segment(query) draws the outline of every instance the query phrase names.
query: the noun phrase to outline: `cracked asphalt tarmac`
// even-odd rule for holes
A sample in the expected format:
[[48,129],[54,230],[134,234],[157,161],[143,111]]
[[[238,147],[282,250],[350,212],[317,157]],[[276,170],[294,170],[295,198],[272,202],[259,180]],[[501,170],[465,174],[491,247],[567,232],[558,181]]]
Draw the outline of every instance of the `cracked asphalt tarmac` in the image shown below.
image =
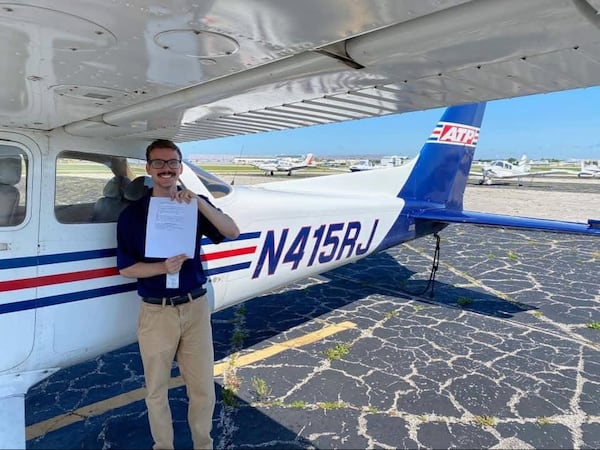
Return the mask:
[[[316,278],[312,278],[213,315],[215,358],[227,368],[215,378],[217,405],[212,421],[215,448],[344,448],[480,448],[513,449],[542,448],[600,448],[600,282],[600,247],[596,239],[545,233],[508,231],[453,225],[441,232],[441,257],[432,299],[429,291],[421,296],[411,294],[427,288],[435,242],[433,238],[416,240]],[[144,401],[134,395],[144,384],[137,343],[59,372],[31,389],[25,400],[30,449],[82,448],[150,449],[151,444]],[[492,186],[467,186],[465,208],[492,212],[581,221],[600,210],[598,183],[582,180],[535,179],[518,188],[509,183]],[[187,427],[185,387],[177,386],[170,391],[177,448],[191,448],[191,436]],[[326,337],[242,364],[243,359],[335,325],[351,323]],[[222,394],[231,383],[238,386],[234,397]],[[132,399],[115,403],[124,394]],[[93,410],[98,401],[105,409]],[[265,182],[262,176],[251,182]],[[174,363],[173,376],[179,375]]]
[[[467,226],[452,226],[441,232],[441,259],[432,297],[407,294],[426,288],[435,242],[432,237],[414,241],[339,269],[213,315],[216,360],[227,360],[236,350],[238,357],[346,320],[356,325],[327,337],[234,369],[232,376],[239,385],[234,398],[222,396],[226,374],[216,377],[217,405],[213,420],[215,448],[355,448],[600,448],[600,330],[594,328],[600,324],[600,247],[596,239],[543,233],[494,230]],[[62,371],[31,389],[26,400],[28,426],[143,386],[141,362],[136,344]],[[27,448],[151,448],[144,401],[138,400],[29,439]],[[176,448],[192,448],[186,421],[186,398],[183,386],[170,391],[176,434]]]

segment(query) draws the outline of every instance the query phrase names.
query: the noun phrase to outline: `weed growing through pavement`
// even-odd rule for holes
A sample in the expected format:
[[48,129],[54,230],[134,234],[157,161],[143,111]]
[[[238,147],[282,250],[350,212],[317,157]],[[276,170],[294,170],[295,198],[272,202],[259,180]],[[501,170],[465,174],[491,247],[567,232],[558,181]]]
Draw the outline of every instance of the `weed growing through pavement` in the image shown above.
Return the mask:
[[474,422],[481,426],[486,426],[493,427],[496,425],[496,421],[494,417],[492,416],[482,415],[484,416],[475,416],[474,418]]
[[456,301],[456,303],[460,306],[465,306],[473,303],[473,301],[471,298],[465,297],[459,297]]
[[385,314],[385,318],[388,319],[389,319],[393,317],[397,317],[399,315],[399,311],[395,310],[393,311],[391,311]]
[[292,401],[289,405],[290,408],[298,409],[302,409],[306,407],[306,402],[301,400],[294,400],[296,401]]
[[223,406],[220,410],[217,428],[219,432],[218,440],[216,444],[216,448],[231,448],[233,440],[233,434],[237,428],[234,423],[234,415],[239,406],[237,396],[242,380],[237,374],[236,362],[243,345],[243,341],[247,334],[245,330],[245,305],[241,304],[235,309],[233,323],[233,330],[231,340],[231,353],[223,374],[223,386],[221,394],[222,398]]
[[332,361],[333,360],[338,360],[349,353],[350,345],[346,343],[339,343],[333,347],[325,350],[324,353],[328,360]]
[[229,388],[223,388],[221,394],[224,405],[234,408],[237,407],[238,402],[237,401],[236,392]]
[[537,418],[537,423],[540,425],[548,425],[552,423],[552,420],[546,417],[542,416]]
[[267,383],[264,379],[257,377],[252,377],[251,382],[253,388],[256,395],[257,401],[262,402],[267,401],[272,391],[271,387]]
[[600,322],[590,322],[586,324],[586,326],[587,328],[596,330],[600,330]]
[[316,405],[325,410],[329,410],[338,409],[344,408],[347,405],[343,402],[339,401],[336,402],[326,402],[316,403],[318,404]]

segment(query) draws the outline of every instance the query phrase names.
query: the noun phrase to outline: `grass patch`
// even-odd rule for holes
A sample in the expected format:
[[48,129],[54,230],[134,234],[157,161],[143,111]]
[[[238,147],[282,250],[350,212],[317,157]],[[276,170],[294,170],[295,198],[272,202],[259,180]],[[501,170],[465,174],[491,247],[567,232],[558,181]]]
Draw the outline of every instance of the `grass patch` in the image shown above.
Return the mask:
[[537,419],[537,423],[542,426],[544,425],[548,425],[552,423],[552,420],[546,417],[538,417]]
[[306,407],[306,402],[301,400],[296,400],[292,402],[289,405],[290,408],[298,409],[302,409]]
[[508,258],[511,260],[518,260],[519,258],[519,257],[513,250],[509,250],[507,254],[508,254]]
[[254,390],[256,397],[258,401],[263,402],[267,400],[273,390],[271,388],[264,379],[257,377],[252,377],[251,384]]
[[543,317],[543,313],[541,311],[537,310],[532,313],[535,317]]
[[228,388],[224,388],[222,391],[222,398],[224,405],[231,407],[237,407],[238,402],[237,399],[236,394],[232,389]]
[[234,332],[232,336],[231,341],[233,348],[238,349],[240,349],[243,345],[244,339],[248,336],[246,332],[238,329]]
[[460,306],[464,306],[469,305],[473,303],[473,301],[471,298],[465,297],[459,297],[456,301],[456,303]]
[[600,330],[600,322],[590,322],[586,324],[586,326],[587,328],[596,330]]
[[496,421],[494,417],[492,416],[482,415],[484,416],[475,416],[474,418],[474,422],[479,425],[482,426],[486,426],[493,427],[496,425]]
[[228,368],[232,370],[226,370],[223,376],[223,384],[225,388],[230,390],[234,393],[238,392],[241,385],[242,381],[237,375],[237,373],[234,369],[234,365]]
[[340,343],[331,348],[325,349],[324,353],[328,360],[332,361],[333,360],[338,360],[349,353],[350,345],[346,343]]
[[343,402],[339,401],[335,402],[326,402],[316,403],[318,404],[316,405],[325,410],[331,410],[344,408],[347,405]]

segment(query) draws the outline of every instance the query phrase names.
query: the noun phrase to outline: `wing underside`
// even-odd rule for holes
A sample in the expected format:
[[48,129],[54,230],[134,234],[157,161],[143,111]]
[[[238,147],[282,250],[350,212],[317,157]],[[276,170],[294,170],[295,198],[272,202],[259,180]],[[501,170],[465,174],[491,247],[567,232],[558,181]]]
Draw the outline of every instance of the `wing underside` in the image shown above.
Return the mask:
[[161,137],[190,141],[302,127],[473,102],[600,85],[600,37],[597,12],[592,1],[538,0],[448,0],[382,0],[281,2],[276,0],[230,0],[165,2],[132,0],[126,3],[94,0],[39,0],[32,4],[13,4],[0,10],[0,39],[5,70],[0,73],[0,125],[47,130],[62,128],[74,135],[149,139]]

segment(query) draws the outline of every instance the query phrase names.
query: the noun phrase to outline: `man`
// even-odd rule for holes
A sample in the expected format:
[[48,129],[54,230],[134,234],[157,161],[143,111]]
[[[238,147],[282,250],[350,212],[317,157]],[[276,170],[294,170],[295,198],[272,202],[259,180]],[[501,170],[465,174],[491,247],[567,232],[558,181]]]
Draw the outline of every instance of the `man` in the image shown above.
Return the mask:
[[[238,227],[231,218],[214,207],[207,199],[188,190],[178,188],[178,179],[182,171],[182,152],[172,141],[156,140],[149,145],[146,151],[146,170],[153,180],[153,188],[143,197],[126,208],[119,217],[117,229],[117,264],[122,276],[138,279],[138,293],[142,299],[138,321],[138,338],[143,365],[147,391],[146,404],[155,449],[173,449],[173,425],[168,399],[168,384],[175,355],[189,396],[188,419],[195,449],[213,448],[210,434],[215,398],[213,379],[213,350],[209,307],[204,286],[206,279],[200,260],[200,242],[203,234],[217,244],[225,238],[236,239],[239,234]],[[198,212],[195,255],[180,254],[164,259],[145,257],[146,225],[151,196],[172,198],[176,202],[197,203]]]

